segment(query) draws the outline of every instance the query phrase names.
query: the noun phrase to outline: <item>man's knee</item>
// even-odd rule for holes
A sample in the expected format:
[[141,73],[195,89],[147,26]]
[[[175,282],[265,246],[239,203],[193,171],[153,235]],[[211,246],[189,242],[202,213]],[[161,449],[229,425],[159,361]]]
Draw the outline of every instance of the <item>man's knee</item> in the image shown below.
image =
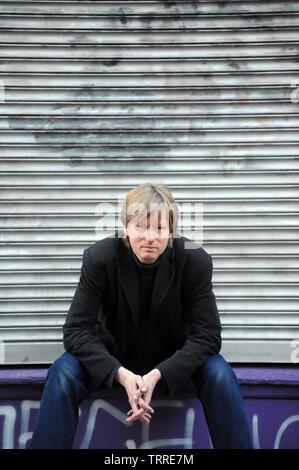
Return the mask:
[[206,360],[202,366],[200,371],[201,375],[201,379],[206,383],[212,383],[216,387],[226,387],[231,385],[237,382],[236,377],[231,367],[227,361],[221,356],[221,355],[217,354],[210,357]]
[[68,388],[74,385],[80,385],[81,382],[86,383],[88,380],[88,375],[81,364],[78,358],[71,353],[65,352],[60,357],[55,360],[48,371],[47,380],[53,379],[58,383],[63,390],[67,391]]

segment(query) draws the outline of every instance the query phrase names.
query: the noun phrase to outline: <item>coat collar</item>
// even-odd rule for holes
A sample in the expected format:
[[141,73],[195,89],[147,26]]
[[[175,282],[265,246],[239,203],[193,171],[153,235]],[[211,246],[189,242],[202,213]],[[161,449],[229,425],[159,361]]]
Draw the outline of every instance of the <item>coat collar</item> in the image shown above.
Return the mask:
[[[139,302],[138,276],[135,262],[130,249],[124,245],[122,239],[118,239],[119,244],[120,266],[119,271],[121,284],[128,302],[134,322],[137,323]],[[165,252],[160,255],[160,261],[157,270],[153,290],[150,308],[150,317],[152,320],[156,313],[172,282],[175,274],[174,263],[174,247],[171,249],[166,248]]]

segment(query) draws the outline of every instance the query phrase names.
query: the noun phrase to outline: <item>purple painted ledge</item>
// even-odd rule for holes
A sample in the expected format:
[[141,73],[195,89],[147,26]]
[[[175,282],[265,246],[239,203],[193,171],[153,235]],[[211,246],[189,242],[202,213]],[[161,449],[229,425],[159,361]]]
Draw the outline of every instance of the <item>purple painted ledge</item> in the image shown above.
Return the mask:
[[[252,366],[239,366],[232,366],[242,387],[265,387],[269,388],[269,386],[273,387],[277,386],[295,388],[299,391],[299,368],[296,366]],[[5,366],[0,369],[0,386],[13,386],[11,385],[36,386],[43,385],[45,380],[48,368],[46,367],[11,367]]]
[[278,385],[299,386],[299,367],[297,366],[290,367],[286,366],[280,366],[276,367],[272,366],[250,366],[242,367],[238,366],[233,368],[240,383],[255,385],[255,384],[264,385]]

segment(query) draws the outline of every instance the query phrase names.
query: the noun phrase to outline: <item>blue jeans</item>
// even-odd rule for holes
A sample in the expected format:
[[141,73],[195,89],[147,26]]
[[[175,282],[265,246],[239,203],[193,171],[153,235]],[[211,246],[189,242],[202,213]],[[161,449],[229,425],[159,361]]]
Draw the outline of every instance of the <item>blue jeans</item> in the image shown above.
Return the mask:
[[[33,449],[67,449],[72,447],[79,417],[79,407],[82,401],[89,396],[92,384],[90,376],[77,358],[69,353],[64,353],[53,363],[48,372],[37,420],[29,447]],[[217,354],[208,358],[192,377],[197,391],[197,395],[203,405],[205,415],[214,449],[252,449],[252,444],[243,402],[236,377],[231,367],[221,355]]]

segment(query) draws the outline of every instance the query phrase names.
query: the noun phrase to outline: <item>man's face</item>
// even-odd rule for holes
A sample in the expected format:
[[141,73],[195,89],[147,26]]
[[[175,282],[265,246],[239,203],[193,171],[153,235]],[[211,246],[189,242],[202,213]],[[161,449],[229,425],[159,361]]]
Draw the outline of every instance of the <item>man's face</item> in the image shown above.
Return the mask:
[[169,238],[169,220],[168,213],[159,210],[158,212],[151,213],[146,216],[141,216],[133,218],[124,230],[125,234],[129,239],[132,249],[139,260],[144,263],[153,263],[163,253],[167,246]]

